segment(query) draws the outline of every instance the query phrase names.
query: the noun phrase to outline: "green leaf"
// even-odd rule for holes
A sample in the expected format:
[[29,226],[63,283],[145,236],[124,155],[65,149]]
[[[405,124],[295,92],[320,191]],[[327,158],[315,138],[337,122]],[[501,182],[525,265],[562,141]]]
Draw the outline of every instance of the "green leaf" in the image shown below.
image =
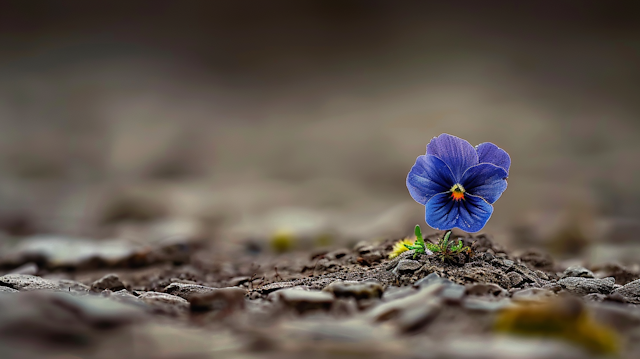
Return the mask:
[[440,251],[442,249],[438,245],[426,242],[426,246],[431,252],[435,253]]
[[416,239],[415,244],[424,247],[424,243],[425,243],[422,236],[421,229],[419,225],[416,225],[415,230],[414,228],[414,233],[416,237]]
[[444,236],[442,243],[443,248],[446,249],[449,247],[449,238],[452,232],[451,231],[447,231]]

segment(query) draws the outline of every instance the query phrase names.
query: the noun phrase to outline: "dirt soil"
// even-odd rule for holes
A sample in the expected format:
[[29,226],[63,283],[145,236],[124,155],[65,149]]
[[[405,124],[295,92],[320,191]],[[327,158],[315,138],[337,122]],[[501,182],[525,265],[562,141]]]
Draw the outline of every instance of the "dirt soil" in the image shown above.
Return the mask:
[[[640,356],[640,280],[640,273],[616,264],[587,268],[576,266],[565,268],[544,253],[533,251],[513,253],[493,243],[488,234],[461,238],[473,251],[445,261],[434,255],[414,255],[412,250],[387,259],[396,240],[357,243],[353,248],[277,253],[247,244],[243,250],[223,253],[194,240],[180,239],[141,247],[130,243],[98,241],[75,242],[67,238],[37,238],[5,247],[0,262],[5,274],[0,277],[0,353],[2,358],[357,358],[584,358],[618,354],[625,359]],[[534,328],[537,318],[543,318],[544,326]]]

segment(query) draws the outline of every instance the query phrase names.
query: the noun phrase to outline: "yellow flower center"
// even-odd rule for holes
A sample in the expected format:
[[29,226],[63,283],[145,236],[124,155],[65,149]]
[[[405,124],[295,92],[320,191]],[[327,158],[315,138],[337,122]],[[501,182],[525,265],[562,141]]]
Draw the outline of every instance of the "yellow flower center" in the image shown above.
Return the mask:
[[450,190],[451,194],[452,192],[451,196],[455,201],[464,200],[464,196],[465,190],[460,184],[455,184]]

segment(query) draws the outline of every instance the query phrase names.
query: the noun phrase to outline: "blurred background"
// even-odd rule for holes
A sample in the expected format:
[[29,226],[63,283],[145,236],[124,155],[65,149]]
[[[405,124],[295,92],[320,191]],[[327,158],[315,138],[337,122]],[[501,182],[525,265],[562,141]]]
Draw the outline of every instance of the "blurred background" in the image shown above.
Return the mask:
[[[200,236],[219,244],[266,240],[283,231],[312,242],[321,237],[332,243],[405,236],[417,222],[424,226],[424,207],[412,201],[405,187],[406,174],[431,138],[446,131],[476,144],[490,140],[512,155],[509,188],[495,206],[495,213],[484,231],[514,247],[542,246],[560,253],[580,251],[587,243],[614,244],[634,259],[640,252],[629,252],[637,237],[640,208],[640,27],[636,2],[504,2],[262,1],[45,2],[1,1],[0,10],[0,226],[6,237],[47,233],[90,238],[142,238],[180,234]],[[601,246],[589,256],[610,256]]]

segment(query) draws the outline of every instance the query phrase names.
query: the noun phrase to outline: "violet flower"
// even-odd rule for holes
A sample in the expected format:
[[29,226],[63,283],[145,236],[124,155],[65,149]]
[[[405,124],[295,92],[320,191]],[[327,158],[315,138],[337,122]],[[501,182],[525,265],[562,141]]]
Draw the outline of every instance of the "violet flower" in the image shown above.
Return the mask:
[[508,173],[511,162],[509,155],[503,150],[491,143],[483,143],[475,147],[465,140],[448,134],[434,137],[428,145],[426,155],[419,156],[407,177],[406,184],[413,199],[426,207],[425,221],[428,225],[438,230],[447,230],[458,228],[468,232],[478,232],[483,228],[493,213],[493,205],[506,189]]

